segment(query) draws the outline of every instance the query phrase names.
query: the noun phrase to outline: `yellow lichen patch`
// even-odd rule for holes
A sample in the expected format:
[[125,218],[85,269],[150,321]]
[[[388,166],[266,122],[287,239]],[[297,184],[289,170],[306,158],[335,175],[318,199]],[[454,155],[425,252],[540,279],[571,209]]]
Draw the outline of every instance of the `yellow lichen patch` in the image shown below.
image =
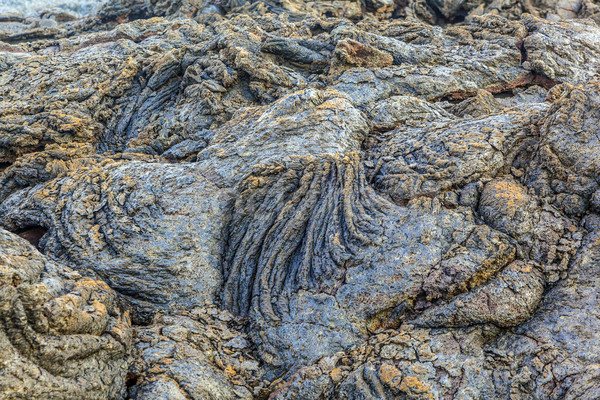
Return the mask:
[[395,367],[394,365],[385,363],[380,366],[379,371],[379,377],[382,383],[383,383],[389,387],[394,388],[401,384],[402,378],[402,372]]
[[521,272],[525,273],[529,273],[533,271],[533,269],[532,265],[523,263],[518,263],[520,264],[512,264],[513,268],[519,269]]
[[339,367],[332,370],[329,375],[333,382],[336,383],[340,382],[343,376],[342,375],[342,371]]
[[517,208],[522,207],[528,200],[527,195],[523,188],[516,184],[509,181],[495,181],[489,185],[491,185],[490,189],[493,190],[494,198],[500,202],[509,210],[514,214]]
[[403,379],[401,384],[399,390],[403,392],[407,395],[409,399],[430,400],[434,400],[434,396],[429,385],[423,383],[416,377],[412,376],[408,376]]
[[231,376],[235,376],[236,374],[236,372],[231,365],[227,365],[226,369],[225,367],[225,372],[226,372]]

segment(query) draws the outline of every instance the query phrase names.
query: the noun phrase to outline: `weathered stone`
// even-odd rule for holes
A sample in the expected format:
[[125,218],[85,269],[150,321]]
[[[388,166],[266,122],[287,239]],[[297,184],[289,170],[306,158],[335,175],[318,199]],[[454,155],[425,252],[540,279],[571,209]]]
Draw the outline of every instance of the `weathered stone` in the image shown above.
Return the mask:
[[127,370],[131,361],[132,331],[128,314],[118,308],[116,295],[104,282],[85,277],[65,266],[51,261],[23,239],[0,228],[0,364],[3,372],[0,378],[0,394],[2,398],[21,399],[41,398],[54,399],[113,399],[122,398]]
[[600,137],[597,133],[600,54],[600,7],[591,0],[226,0],[109,0],[93,11],[97,0],[30,12],[31,0],[0,9],[0,117],[0,228],[0,251],[0,398],[15,399],[455,399],[593,399],[599,397],[597,274],[600,222]]
[[[209,181],[197,164],[177,164],[113,161],[106,159],[103,163],[77,169],[63,177],[51,180],[47,184],[21,190],[8,197],[0,208],[1,224],[15,230],[22,230],[32,226],[42,226],[49,230],[39,247],[66,263],[95,272],[113,287],[140,307],[148,311],[156,307],[194,306],[213,301],[222,281],[220,262],[224,244],[223,235],[228,219],[229,194]],[[68,233],[62,231],[61,226],[70,226]]]

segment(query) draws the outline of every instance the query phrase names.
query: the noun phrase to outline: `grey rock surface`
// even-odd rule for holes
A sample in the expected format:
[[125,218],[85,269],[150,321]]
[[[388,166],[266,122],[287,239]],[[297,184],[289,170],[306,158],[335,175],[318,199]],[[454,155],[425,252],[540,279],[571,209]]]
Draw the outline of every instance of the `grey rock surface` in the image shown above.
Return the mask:
[[554,399],[595,399],[600,397],[598,270],[600,263],[600,27],[600,8],[592,0],[364,0],[222,0],[111,0],[94,9],[81,2],[29,13],[32,3],[2,3],[0,15],[0,399],[129,399],[133,400],[276,399]]
[[[77,168],[78,175],[69,175],[40,186],[17,192],[5,199],[1,212],[3,225],[18,230],[34,223],[49,230],[39,245],[63,262],[85,270],[92,270],[135,304],[144,309],[160,306],[190,307],[213,302],[217,291],[221,284],[220,258],[224,244],[222,233],[228,221],[227,204],[230,196],[206,179],[198,165],[155,163],[137,161],[109,163],[107,159],[101,167]],[[62,232],[61,226],[71,226],[70,233]]]

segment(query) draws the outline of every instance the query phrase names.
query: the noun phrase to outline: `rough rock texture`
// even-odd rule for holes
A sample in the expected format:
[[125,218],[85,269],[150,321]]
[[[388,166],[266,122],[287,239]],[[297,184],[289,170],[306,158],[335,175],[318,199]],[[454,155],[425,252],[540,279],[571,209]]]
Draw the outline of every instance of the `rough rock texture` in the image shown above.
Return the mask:
[[175,0],[111,0],[64,5],[30,12],[31,1],[0,9],[0,399],[129,399],[136,400],[273,399],[595,399],[600,397],[599,273],[600,261],[600,81],[600,8],[593,0],[314,0]]
[[[77,169],[78,174],[55,179],[44,185],[17,192],[6,199],[0,212],[3,225],[15,230],[24,229],[33,221],[49,230],[38,246],[62,261],[82,269],[92,269],[116,290],[144,308],[155,307],[159,305],[188,307],[213,301],[221,281],[220,260],[223,244],[221,234],[227,221],[227,193],[219,189],[202,175],[202,170],[195,165],[142,162],[112,162],[108,160],[100,165]],[[71,233],[62,231],[61,226],[71,226]]]
[[115,292],[104,282],[85,277],[65,266],[52,261],[40,253],[26,240],[0,228],[0,282],[1,304],[0,347],[2,374],[0,389],[3,398],[18,399],[42,398],[51,399],[102,399],[119,397],[123,394],[126,374],[131,361],[132,331],[128,314],[118,310]]

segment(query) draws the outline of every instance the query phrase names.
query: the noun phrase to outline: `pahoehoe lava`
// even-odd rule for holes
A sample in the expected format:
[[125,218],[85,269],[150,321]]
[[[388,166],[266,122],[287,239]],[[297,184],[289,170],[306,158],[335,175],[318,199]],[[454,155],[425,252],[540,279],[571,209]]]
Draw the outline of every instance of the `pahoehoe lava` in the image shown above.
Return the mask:
[[593,400],[600,396],[600,7],[595,0],[97,0],[51,2],[5,0],[0,7],[0,399],[18,400],[425,399]]

